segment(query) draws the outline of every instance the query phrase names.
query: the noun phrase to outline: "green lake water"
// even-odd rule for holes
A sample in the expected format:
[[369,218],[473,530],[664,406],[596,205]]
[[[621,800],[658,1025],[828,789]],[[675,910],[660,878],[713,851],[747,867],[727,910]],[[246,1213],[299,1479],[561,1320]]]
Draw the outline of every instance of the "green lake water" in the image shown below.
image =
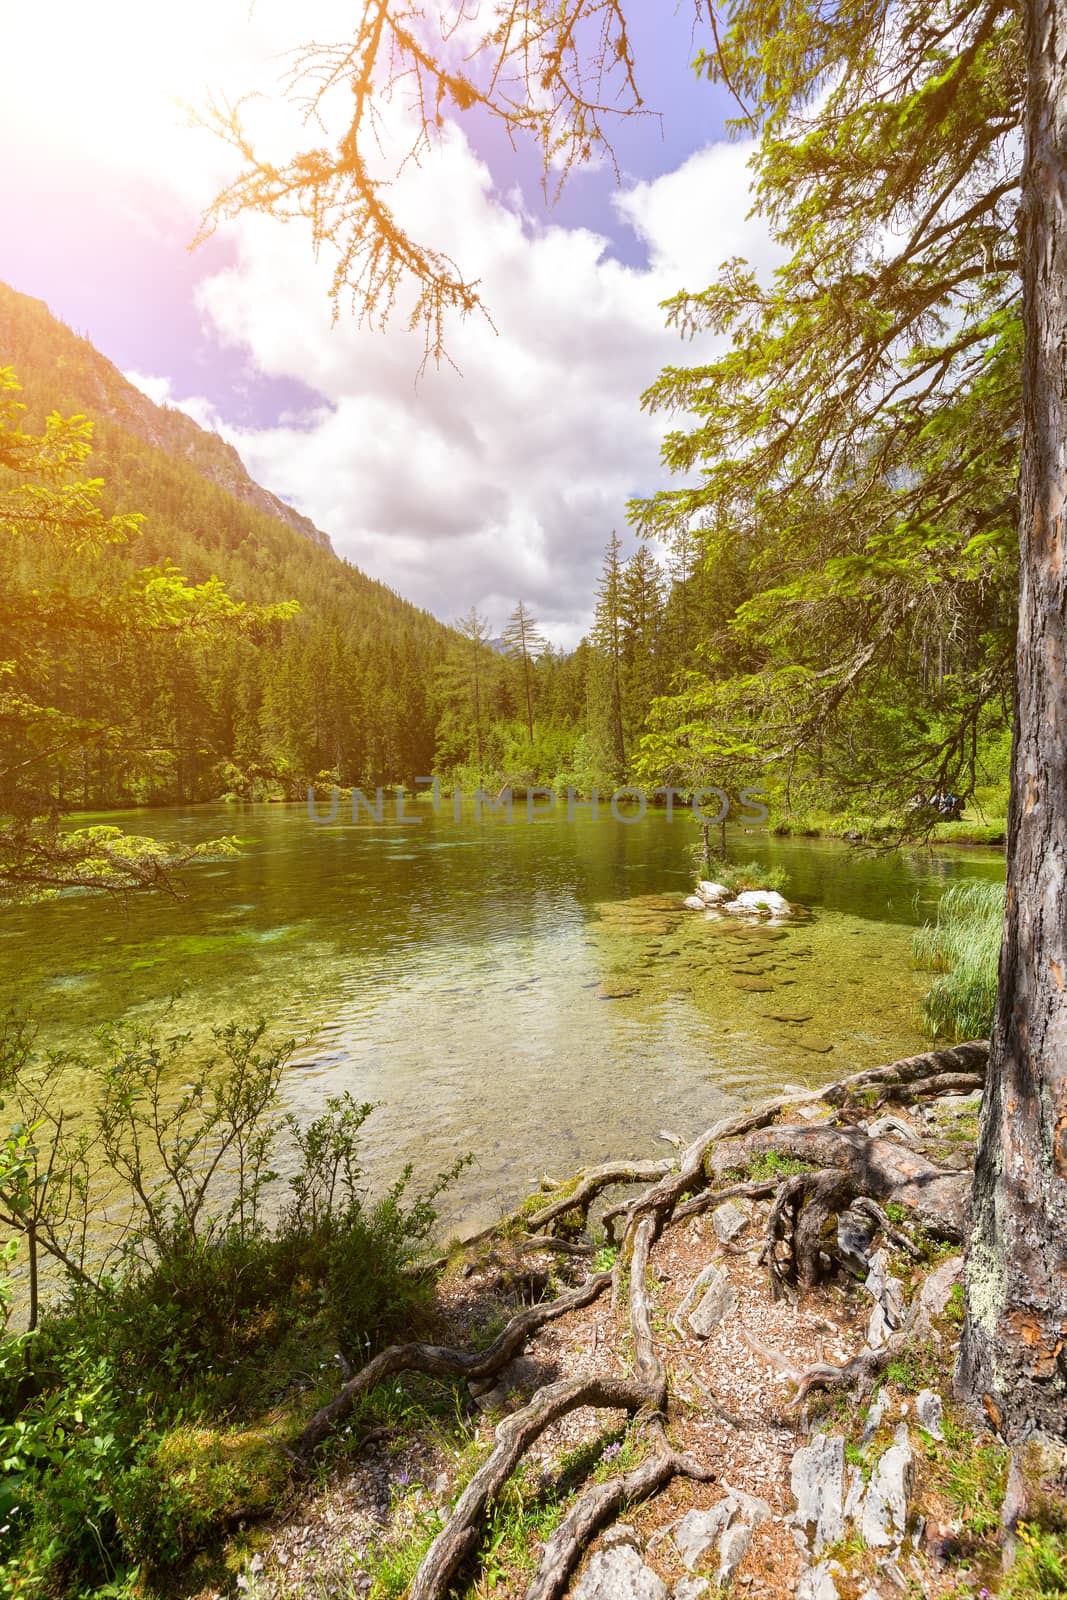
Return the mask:
[[386,1181],[410,1160],[419,1176],[431,1176],[467,1150],[476,1156],[448,1202],[447,1222],[456,1228],[485,1224],[528,1191],[545,1169],[556,1177],[611,1155],[664,1154],[663,1128],[687,1139],[727,1110],[790,1083],[813,1085],[925,1046],[915,1022],[927,979],[910,967],[911,938],[950,881],[961,876],[1003,877],[1003,857],[990,851],[865,856],[831,841],[778,840],[759,832],[730,839],[731,859],[781,864],[800,917],[770,929],[680,909],[691,882],[692,820],[658,813],[628,824],[580,811],[528,825],[520,804],[512,824],[417,809],[421,823],[313,824],[303,806],[219,805],[122,814],[123,827],[165,839],[203,840],[236,833],[242,854],[194,868],[180,903],[155,896],[120,904],[84,894],[0,914],[0,986],[6,1003],[37,1015],[42,1046],[85,1045],[93,1028],[108,1020],[154,1021],[180,983],[185,989],[163,1026],[204,1039],[211,1022],[266,1015],[281,1032],[305,1038],[287,1072],[286,1097],[306,1115],[342,1089],[382,1104],[365,1129],[365,1151],[370,1177]]

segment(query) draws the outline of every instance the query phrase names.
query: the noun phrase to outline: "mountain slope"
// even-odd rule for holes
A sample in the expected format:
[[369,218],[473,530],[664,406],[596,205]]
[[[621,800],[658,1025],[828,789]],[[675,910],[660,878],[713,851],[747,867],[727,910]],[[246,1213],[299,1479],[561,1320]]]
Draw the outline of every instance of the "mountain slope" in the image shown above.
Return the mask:
[[195,583],[217,574],[234,597],[251,601],[298,600],[301,614],[260,641],[234,640],[213,648],[182,649],[161,640],[132,659],[95,641],[93,659],[72,639],[49,664],[51,703],[76,715],[130,728],[124,760],[59,755],[42,764],[42,781],[61,807],[203,799],[222,792],[299,794],[308,779],[325,774],[347,784],[407,781],[433,764],[437,722],[436,685],[453,633],[334,554],[325,533],[250,478],[233,449],[179,411],[157,406],[132,386],[98,351],[51,315],[42,303],[0,284],[0,365],[15,368],[31,427],[39,427],[48,413],[84,414],[94,421],[94,448],[87,472],[105,480],[105,509],[143,512],[147,519],[141,538],[60,574],[47,549],[0,548],[0,579],[13,595],[45,582],[84,592],[120,582],[123,569],[174,563]]
[[[53,316],[44,302],[19,293],[0,281],[0,349],[5,363],[20,368],[25,358],[41,376],[40,389],[50,391],[49,407],[65,412],[75,409],[112,423],[156,449],[188,463],[200,475],[240,501],[283,522],[322,547],[330,548],[329,538],[306,517],[251,478],[235,448],[176,408],[157,405],[127,380],[119,370],[90,344]],[[51,362],[51,381],[45,380],[43,368]]]

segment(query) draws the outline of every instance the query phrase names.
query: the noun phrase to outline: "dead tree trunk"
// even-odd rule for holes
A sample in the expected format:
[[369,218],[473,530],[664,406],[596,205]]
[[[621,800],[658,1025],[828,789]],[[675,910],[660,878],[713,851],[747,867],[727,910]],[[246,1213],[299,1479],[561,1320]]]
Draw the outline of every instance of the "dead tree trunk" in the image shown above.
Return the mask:
[[1008,892],[997,1009],[975,1171],[972,1226],[966,1265],[967,1314],[961,1349],[960,1382],[1007,1435],[1018,1438],[1036,1430],[1067,1436],[1067,216],[1067,4],[1062,0],[1023,0],[1027,89],[1020,251],[1023,273],[1024,364],[1020,531],[1020,603],[1008,858]]

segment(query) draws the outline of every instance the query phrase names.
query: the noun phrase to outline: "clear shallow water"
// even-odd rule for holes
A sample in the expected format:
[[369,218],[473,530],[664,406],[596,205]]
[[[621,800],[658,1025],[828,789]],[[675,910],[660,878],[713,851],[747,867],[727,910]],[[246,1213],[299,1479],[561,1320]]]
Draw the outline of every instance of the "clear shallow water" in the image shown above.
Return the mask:
[[989,851],[865,857],[830,841],[777,840],[755,833],[731,840],[731,858],[781,864],[790,876],[786,893],[807,914],[772,930],[679,909],[691,881],[692,823],[655,814],[633,824],[561,816],[542,822],[436,818],[423,806],[421,824],[312,824],[303,806],[217,806],[123,814],[123,826],[164,838],[200,840],[236,833],[243,854],[194,869],[184,902],[144,898],[124,906],[84,895],[0,914],[0,986],[5,1002],[38,1015],[41,1045],[86,1044],[90,1030],[104,1021],[156,1019],[180,983],[186,989],[165,1020],[166,1032],[190,1030],[202,1041],[211,1022],[266,1015],[283,1031],[308,1037],[287,1072],[287,1096],[308,1115],[341,1089],[382,1104],[366,1128],[367,1169],[384,1182],[409,1160],[428,1177],[468,1150],[477,1157],[451,1197],[446,1220],[455,1227],[486,1223],[527,1191],[545,1169],[557,1176],[609,1155],[665,1153],[661,1128],[688,1137],[726,1110],[787,1083],[818,1083],[924,1046],[915,1019],[926,980],[909,965],[912,929],[932,915],[944,886],[958,876],[1003,877],[1003,858]]

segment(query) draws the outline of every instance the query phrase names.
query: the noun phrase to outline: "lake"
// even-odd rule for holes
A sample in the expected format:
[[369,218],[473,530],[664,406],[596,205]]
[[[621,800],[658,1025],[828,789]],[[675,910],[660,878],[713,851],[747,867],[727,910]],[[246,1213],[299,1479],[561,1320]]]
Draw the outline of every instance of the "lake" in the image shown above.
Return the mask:
[[235,833],[242,854],[193,867],[181,902],[152,895],[123,904],[84,894],[0,914],[0,983],[8,1002],[37,1014],[42,1046],[83,1045],[101,1022],[156,1020],[180,984],[185,990],[161,1023],[167,1033],[189,1030],[203,1049],[210,1023],[263,1016],[303,1040],[286,1075],[288,1102],[308,1115],[341,1089],[382,1104],[365,1128],[369,1176],[385,1183],[408,1161],[428,1177],[468,1150],[476,1155],[445,1208],[450,1227],[489,1224],[548,1172],[556,1178],[605,1157],[667,1154],[661,1129],[688,1138],[729,1109],[789,1084],[814,1085],[927,1046],[916,1021],[927,978],[910,967],[911,938],[950,881],[965,876],[1003,878],[1003,856],[985,851],[865,855],[833,841],[776,839],[762,831],[730,837],[730,859],[781,865],[801,916],[776,928],[750,927],[679,908],[691,885],[695,825],[685,812],[624,823],[581,810],[529,824],[518,802],[514,822],[416,807],[419,824],[368,821],[314,824],[303,806],[218,805],[97,817],[164,839],[198,841]]

